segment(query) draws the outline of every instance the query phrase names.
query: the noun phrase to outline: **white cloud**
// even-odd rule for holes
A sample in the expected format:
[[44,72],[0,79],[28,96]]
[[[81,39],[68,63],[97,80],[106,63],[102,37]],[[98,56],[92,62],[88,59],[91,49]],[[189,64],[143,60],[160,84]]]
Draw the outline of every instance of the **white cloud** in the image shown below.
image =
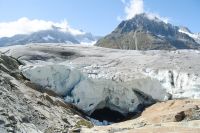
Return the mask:
[[24,17],[15,21],[7,22],[0,22],[0,37],[9,37],[13,36],[17,34],[28,34],[42,30],[45,30],[52,29],[52,25],[53,26],[60,28],[60,30],[65,32],[69,32],[74,35],[81,34],[83,34],[84,33],[80,31],[72,28],[68,25],[67,21],[65,20],[61,22],[56,22],[41,20],[35,19],[31,20],[25,17]]
[[156,13],[153,13],[149,12],[148,14],[147,12],[147,17],[150,19],[155,20],[157,18],[159,20],[163,21],[164,23],[168,23],[170,19],[167,17],[163,17]]
[[143,0],[131,0],[127,3],[126,4],[125,10],[126,16],[125,17],[126,19],[130,19],[134,17],[135,15],[139,14],[144,13],[144,7]]
[[124,11],[125,13],[125,17],[119,17],[118,15],[117,20],[120,21],[124,19],[127,20],[132,18],[139,14],[146,13],[148,18],[150,19],[154,19],[157,18],[162,21],[166,23],[170,22],[169,21],[169,18],[167,17],[161,17],[158,13],[154,13],[145,11],[144,6],[144,1],[142,0],[121,0],[121,1],[125,6]]

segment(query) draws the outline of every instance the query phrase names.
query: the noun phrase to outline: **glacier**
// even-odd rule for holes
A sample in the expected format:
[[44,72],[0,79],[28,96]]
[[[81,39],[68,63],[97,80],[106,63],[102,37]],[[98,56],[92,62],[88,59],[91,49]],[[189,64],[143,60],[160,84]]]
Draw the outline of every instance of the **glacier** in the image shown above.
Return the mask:
[[[139,79],[129,82],[124,83],[122,82],[116,82],[111,80],[99,79],[93,79],[88,77],[88,75],[68,66],[57,64],[59,65],[47,65],[29,66],[21,67],[22,74],[27,78],[31,80],[31,82],[41,85],[44,89],[48,89],[54,91],[59,95],[65,97],[65,101],[74,105],[88,114],[91,114],[94,110],[99,109],[106,107],[111,108],[109,109],[115,110],[125,115],[131,112],[136,111],[139,105],[147,104],[152,104],[154,99],[161,101],[167,100],[169,98],[169,94],[166,91],[162,90],[160,84],[156,80],[152,80],[149,78],[143,79]],[[144,93],[148,96],[144,96],[137,93]]]
[[32,82],[42,86],[45,89],[52,90],[62,97],[63,97],[65,101],[74,105],[90,116],[96,109],[108,108],[119,112],[125,116],[131,112],[137,111],[141,107],[150,105],[157,101],[165,101],[170,99],[185,98],[200,99],[200,87],[199,83],[200,77],[199,69],[200,63],[200,52],[196,50],[158,51],[142,51],[128,50],[125,52],[122,50],[118,50],[88,46],[56,45],[52,46],[47,44],[40,44],[36,45],[30,44],[31,45],[11,47],[0,49],[3,53],[17,58],[23,64],[20,69],[24,76]]

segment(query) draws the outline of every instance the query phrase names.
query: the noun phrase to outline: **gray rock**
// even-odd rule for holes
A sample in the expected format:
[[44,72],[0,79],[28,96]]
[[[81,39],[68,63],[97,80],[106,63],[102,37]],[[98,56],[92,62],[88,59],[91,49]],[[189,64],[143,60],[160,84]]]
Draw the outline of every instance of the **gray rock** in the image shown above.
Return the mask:
[[[0,100],[0,129],[1,133],[8,133],[6,132],[15,133],[21,133],[28,132],[41,133],[47,131],[51,129],[56,129],[50,131],[60,133],[61,132],[67,132],[68,128],[73,126],[67,121],[71,121],[75,123],[79,120],[83,119],[81,116],[73,117],[75,110],[69,106],[64,106],[56,105],[52,102],[55,97],[51,96],[46,93],[43,93],[27,86],[23,83],[25,79],[18,70],[19,65],[18,61],[10,57],[4,55],[0,55],[0,66],[4,66],[0,68],[0,91],[1,95]],[[62,117],[65,117],[64,122]],[[37,102],[40,101],[40,104]]]

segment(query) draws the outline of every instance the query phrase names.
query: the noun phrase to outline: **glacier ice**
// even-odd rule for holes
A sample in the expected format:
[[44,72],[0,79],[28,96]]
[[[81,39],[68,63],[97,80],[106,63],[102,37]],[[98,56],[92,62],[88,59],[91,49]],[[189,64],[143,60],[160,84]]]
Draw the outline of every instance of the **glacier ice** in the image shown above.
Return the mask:
[[149,78],[141,79],[137,79],[132,81],[126,82],[118,82],[106,79],[94,79],[90,78],[87,74],[80,71],[74,68],[64,65],[58,64],[53,65],[43,65],[29,66],[21,67],[21,70],[24,76],[31,80],[32,82],[40,85],[47,89],[49,89],[55,92],[60,95],[65,97],[65,101],[71,103],[88,114],[91,114],[94,110],[103,108],[107,107],[111,109],[111,110],[115,110],[125,115],[131,112],[136,111],[139,105],[145,105],[152,104],[156,100],[163,101],[169,99],[169,94],[165,90],[161,89],[161,86],[157,80],[153,80]]
[[64,96],[72,90],[74,86],[79,83],[83,75],[78,71],[76,71],[67,67],[68,66],[60,65],[48,65],[42,66],[44,65],[39,65],[37,66],[29,66],[23,67],[21,68],[23,75],[29,79],[33,82],[38,84],[47,89],[49,89],[53,91],[62,96]]
[[111,109],[119,112],[125,115],[131,112],[136,111],[139,105],[145,105],[152,104],[155,100],[159,101],[163,101],[167,100],[171,98],[199,98],[200,96],[199,82],[200,80],[197,76],[182,72],[173,71],[167,70],[147,69],[143,72],[146,77],[135,79],[129,81],[123,82],[100,78],[93,78],[85,73],[80,71],[75,68],[64,65],[58,64],[53,65],[47,65],[25,66],[21,68],[21,70],[25,77],[47,89],[49,89],[64,97],[66,102],[71,103],[86,113],[90,114],[97,109],[101,109],[107,107]]
[[188,98],[199,99],[200,97],[200,79],[198,75],[196,74],[189,73],[185,72],[181,72],[176,70],[170,70],[162,69],[164,70],[152,69],[146,69],[144,72],[145,75],[152,78],[153,79],[158,80],[164,89],[171,94],[173,98]]

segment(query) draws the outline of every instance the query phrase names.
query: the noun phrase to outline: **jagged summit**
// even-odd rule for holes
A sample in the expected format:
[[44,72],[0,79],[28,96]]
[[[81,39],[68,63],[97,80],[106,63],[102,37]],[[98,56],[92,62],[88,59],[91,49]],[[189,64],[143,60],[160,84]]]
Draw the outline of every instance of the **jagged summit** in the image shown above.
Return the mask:
[[173,24],[163,22],[163,21],[156,17],[152,17],[147,14],[139,14],[141,15],[137,15],[133,18],[125,21],[122,21],[114,31],[110,34],[103,38],[98,41],[96,45],[99,46],[111,48],[126,49],[135,49],[144,50],[159,49],[163,49],[167,50],[172,49],[197,49],[199,48],[199,44],[191,37],[185,33],[179,32],[179,27],[177,26],[171,25]]
[[179,28],[177,27],[172,25],[168,23],[169,24],[167,24],[158,18],[157,17],[153,18],[152,18],[146,14],[139,14],[141,15],[137,15],[133,18],[129,20],[121,22],[117,28],[119,31],[120,29],[122,34],[123,33],[134,31],[138,31],[136,32],[142,31],[156,33],[162,35],[168,35],[172,36],[175,35],[175,31]]

